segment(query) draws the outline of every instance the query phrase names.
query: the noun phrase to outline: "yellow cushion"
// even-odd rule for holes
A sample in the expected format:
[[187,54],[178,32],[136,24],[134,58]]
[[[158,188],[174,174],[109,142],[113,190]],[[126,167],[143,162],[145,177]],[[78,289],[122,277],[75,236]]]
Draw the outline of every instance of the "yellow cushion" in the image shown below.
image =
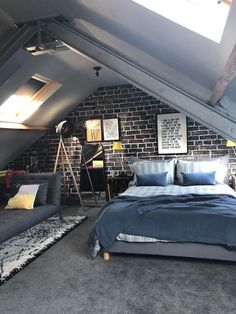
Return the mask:
[[16,194],[15,196],[9,199],[8,203],[5,208],[6,209],[33,209],[34,202],[35,198],[35,196],[30,195]]

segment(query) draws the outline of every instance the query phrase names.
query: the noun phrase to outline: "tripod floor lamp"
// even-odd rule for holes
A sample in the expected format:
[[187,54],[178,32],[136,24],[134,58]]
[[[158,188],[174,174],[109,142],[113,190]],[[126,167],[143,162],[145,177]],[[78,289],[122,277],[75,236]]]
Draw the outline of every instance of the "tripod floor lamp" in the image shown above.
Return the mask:
[[73,184],[79,199],[81,207],[84,209],[84,207],[82,199],[76,180],[72,167],[71,163],[68,156],[63,139],[63,134],[64,136],[68,135],[70,127],[67,121],[61,121],[56,127],[56,133],[59,134],[59,141],[56,158],[54,168],[54,172],[56,172],[60,156],[61,158],[61,164],[63,179],[64,196],[65,195],[66,195],[65,172],[65,164],[67,163],[72,178]]

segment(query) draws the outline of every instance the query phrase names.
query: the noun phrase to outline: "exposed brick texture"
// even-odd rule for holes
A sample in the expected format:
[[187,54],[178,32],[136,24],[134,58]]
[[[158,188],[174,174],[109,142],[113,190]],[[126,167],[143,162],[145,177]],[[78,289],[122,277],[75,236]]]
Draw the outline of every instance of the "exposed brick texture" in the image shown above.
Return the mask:
[[[121,171],[121,167],[120,158],[122,153],[124,162],[123,166],[125,171],[129,173],[128,163],[131,157],[136,157],[150,159],[163,159],[171,156],[158,155],[157,150],[157,130],[156,123],[158,114],[177,112],[158,99],[151,96],[131,85],[123,85],[121,86],[113,86],[101,88],[97,90],[84,101],[76,106],[74,109],[65,119],[73,123],[75,129],[74,138],[65,139],[65,144],[76,176],[79,176],[81,145],[85,140],[85,132],[84,125],[86,120],[96,118],[119,118],[121,133],[121,139],[124,148],[122,152],[114,154],[112,150],[112,142],[103,142],[105,152],[106,164],[106,169],[109,175],[111,170]],[[212,131],[187,117],[188,135],[188,154],[175,157],[187,158],[200,157],[207,158],[231,154],[230,172],[235,174],[236,166],[236,159],[231,148],[226,148],[226,140]],[[31,160],[31,156],[38,156],[39,167],[40,171],[52,171],[54,166],[59,137],[55,133],[55,129],[53,126],[47,134],[38,141],[22,155],[14,161],[15,166],[29,165]],[[68,169],[66,169],[67,177],[66,181],[69,193],[75,193]]]

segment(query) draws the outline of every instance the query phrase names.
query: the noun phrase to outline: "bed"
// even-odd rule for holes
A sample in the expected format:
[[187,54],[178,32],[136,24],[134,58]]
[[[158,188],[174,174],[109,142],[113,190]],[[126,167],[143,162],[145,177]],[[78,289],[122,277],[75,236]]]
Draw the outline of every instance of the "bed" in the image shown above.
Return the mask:
[[[183,161],[173,167],[173,160],[166,162],[141,162],[138,167],[132,169],[136,176],[134,186],[129,187],[123,194],[107,203],[100,211],[97,220],[88,240],[88,244],[94,257],[101,248],[104,253],[104,259],[109,259],[110,253],[126,253],[145,254],[213,259],[229,261],[236,261],[236,192],[226,184],[226,168],[222,169],[221,159],[205,161]],[[167,175],[165,185],[147,184],[149,182],[137,182],[144,173],[148,179],[155,173]],[[200,176],[202,180],[198,182],[190,181],[190,184],[185,185],[185,174],[182,170],[187,170],[188,176]],[[210,174],[214,173],[214,183],[205,181],[204,177],[210,172],[205,170],[211,170]],[[173,184],[175,173],[177,173],[177,184]]]

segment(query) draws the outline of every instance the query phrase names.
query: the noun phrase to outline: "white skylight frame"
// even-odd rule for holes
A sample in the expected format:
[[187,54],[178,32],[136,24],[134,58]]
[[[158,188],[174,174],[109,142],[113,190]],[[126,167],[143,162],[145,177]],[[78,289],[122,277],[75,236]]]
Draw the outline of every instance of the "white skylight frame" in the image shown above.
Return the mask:
[[138,4],[154,12],[159,14],[168,19],[205,37],[218,43],[221,41],[227,19],[230,9],[231,4],[231,0],[220,1],[216,0],[131,0]]
[[32,78],[43,82],[46,84],[32,96],[26,96],[28,95],[21,96],[17,95],[16,96],[17,92],[9,97],[0,107],[0,122],[22,123],[30,117],[42,104],[62,86],[60,83],[52,81],[39,75],[35,74]]

